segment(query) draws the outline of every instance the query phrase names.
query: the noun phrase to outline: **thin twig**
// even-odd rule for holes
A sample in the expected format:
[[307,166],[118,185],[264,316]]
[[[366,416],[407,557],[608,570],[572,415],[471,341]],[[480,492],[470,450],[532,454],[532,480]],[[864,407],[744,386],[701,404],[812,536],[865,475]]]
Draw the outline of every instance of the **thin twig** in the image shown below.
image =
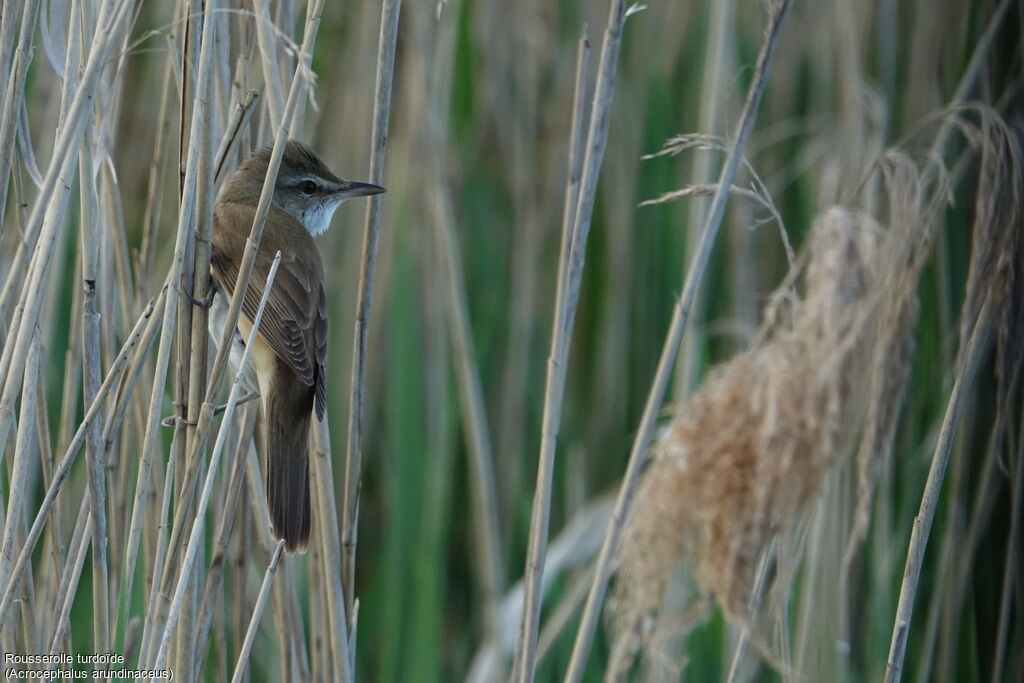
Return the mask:
[[989,305],[986,301],[973,329],[950,395],[936,445],[918,514],[914,518],[886,668],[885,683],[896,683],[901,679],[903,664],[916,593],[924,558],[924,554],[941,493],[943,481],[959,422],[965,408],[970,388],[978,372],[981,361],[988,349],[993,336]]
[[232,111],[231,117],[214,159],[214,183],[216,184],[221,178],[228,159],[239,142],[241,132],[250,121],[259,101],[260,93],[251,89],[246,92],[241,101],[237,103]]
[[517,652],[513,670],[513,681],[529,683],[534,677],[545,559],[548,537],[556,444],[560,427],[569,349],[582,279],[586,250],[599,176],[607,141],[614,87],[623,28],[630,9],[623,0],[614,0],[610,5],[608,22],[604,35],[596,86],[592,102],[586,146],[575,209],[571,214],[567,211],[563,217],[573,221],[563,225],[563,249],[568,244],[568,255],[561,258],[559,278],[546,378],[540,449],[528,547],[524,576],[525,588],[524,605]]
[[1024,506],[1024,437],[1024,419],[1020,423],[1022,428],[1018,434],[1019,443],[1016,461],[1010,469],[1015,472],[1012,480],[1010,528],[1008,534],[999,612],[994,648],[992,681],[1003,681],[1003,671],[1007,664],[1006,657],[1008,636],[1010,632],[1012,615],[1013,593],[1015,584],[1020,581],[1020,561],[1022,510]]
[[[354,572],[358,530],[358,507],[361,484],[366,368],[366,353],[380,229],[381,196],[369,197],[366,213],[354,332],[345,470],[345,486],[342,516],[342,579],[344,583],[345,613],[351,614],[355,595]],[[401,0],[385,0],[382,8],[378,49],[370,164],[370,182],[379,185],[383,182],[386,145],[388,134],[396,45],[401,5]],[[336,606],[328,605],[331,616],[336,618]]]
[[265,607],[271,583],[277,568],[284,549],[284,542],[282,538],[278,543],[267,569],[253,612],[235,668],[232,683],[240,683],[243,679],[259,622]]

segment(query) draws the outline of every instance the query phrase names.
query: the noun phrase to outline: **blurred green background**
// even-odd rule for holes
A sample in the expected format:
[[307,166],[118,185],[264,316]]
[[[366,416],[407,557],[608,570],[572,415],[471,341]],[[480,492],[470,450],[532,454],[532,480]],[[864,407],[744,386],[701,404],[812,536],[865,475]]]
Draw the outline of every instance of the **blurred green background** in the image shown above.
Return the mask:
[[[359,681],[460,681],[486,636],[469,458],[446,296],[450,283],[441,238],[445,228],[457,235],[458,272],[467,296],[472,358],[481,387],[497,492],[501,588],[507,591],[522,576],[530,519],[557,272],[577,43],[585,25],[590,41],[590,93],[606,19],[607,0],[452,0],[403,3],[398,37],[378,268],[370,331],[365,464],[361,501],[357,575]],[[700,222],[706,196],[639,208],[638,203],[691,183],[713,183],[724,156],[717,150],[699,150],[642,160],[680,133],[732,134],[762,38],[767,15],[762,2],[654,0],[626,21],[610,124],[570,356],[552,505],[551,537],[620,480]],[[780,228],[797,249],[816,215],[849,197],[878,153],[898,142],[923,155],[937,114],[950,101],[992,16],[1007,3],[983,0],[824,0],[796,3],[788,18],[747,155],[785,220],[778,227],[761,206],[733,197],[670,390],[677,399],[689,394],[708,368],[747,346],[761,319],[762,308],[789,268]],[[954,187],[941,242],[922,279],[912,378],[890,462],[885,463],[857,591],[858,616],[851,653],[836,653],[827,582],[806,630],[812,643],[795,673],[751,663],[746,680],[869,681],[883,676],[906,549],[953,375],[977,181],[970,167]],[[1004,566],[1020,567],[1021,553],[1007,565],[1013,477],[1021,463],[1020,388],[1013,395],[1011,439],[993,454],[994,378],[988,362],[962,421],[917,600],[904,680],[991,681]],[[338,175],[360,181],[367,177],[380,3],[328,2],[312,62],[317,82],[298,137],[316,148]],[[130,249],[139,249],[165,65],[181,38],[173,3],[142,2],[123,56],[123,93],[111,144]],[[344,444],[364,205],[353,201],[339,209],[331,231],[319,240],[329,280],[330,330],[328,399],[336,491],[344,491]],[[1022,10],[1011,1],[967,98],[991,105],[1012,125],[1021,125]],[[713,611],[678,652],[679,681],[724,681],[738,630]],[[30,70],[26,104],[37,157],[48,158],[52,139],[53,74],[40,53]],[[69,309],[51,304],[45,375],[52,423],[59,424]],[[248,0],[231,1],[216,67],[237,80],[236,57],[253,39]],[[169,264],[177,213],[176,172],[165,172],[155,267],[147,280],[155,291]],[[1015,579],[1003,681],[1024,680],[1024,584]],[[285,73],[295,64],[286,37],[300,41],[305,2],[271,1]],[[538,681],[561,681],[571,650],[577,614],[539,663]],[[273,623],[266,617],[253,657],[252,680],[273,680],[277,672]],[[544,618],[555,612],[592,558],[584,553],[555,580],[544,602]],[[86,639],[92,623],[87,564],[72,617],[72,633]],[[243,149],[271,141],[262,108],[242,142]],[[602,633],[591,656],[587,680],[600,680],[608,648]],[[233,662],[233,645],[212,647],[206,680],[220,680],[220,657]],[[67,238],[62,288],[75,287],[76,240]],[[848,466],[830,485],[826,495],[851,496],[856,476]],[[264,88],[254,59],[237,89]],[[176,122],[163,152],[177,159]],[[221,97],[213,104],[221,127],[230,103]],[[121,331],[131,324],[111,309],[106,318]],[[957,138],[948,149],[950,165],[966,147]],[[824,553],[818,580],[839,560]],[[60,2],[46,2],[50,22],[61,15]]]

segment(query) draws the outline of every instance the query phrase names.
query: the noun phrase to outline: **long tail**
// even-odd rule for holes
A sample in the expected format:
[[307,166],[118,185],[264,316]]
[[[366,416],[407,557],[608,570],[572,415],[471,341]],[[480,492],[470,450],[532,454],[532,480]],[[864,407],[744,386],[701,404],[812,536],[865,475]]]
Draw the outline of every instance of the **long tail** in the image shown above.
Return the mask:
[[[266,454],[267,452],[266,486],[273,536],[284,541],[289,552],[304,551],[309,541],[311,521],[308,454],[308,443],[312,410],[312,388],[301,387],[306,391],[296,392],[299,387],[296,377],[292,382],[282,383],[277,382],[267,391],[264,415]],[[307,394],[300,397],[297,393]]]

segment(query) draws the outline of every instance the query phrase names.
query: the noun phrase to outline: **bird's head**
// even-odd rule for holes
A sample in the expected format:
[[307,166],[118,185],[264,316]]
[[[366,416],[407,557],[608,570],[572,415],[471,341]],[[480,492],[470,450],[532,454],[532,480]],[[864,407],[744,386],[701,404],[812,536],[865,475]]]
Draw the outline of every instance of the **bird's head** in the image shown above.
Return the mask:
[[[298,141],[290,140],[286,145],[282,158],[273,196],[273,205],[296,218],[312,235],[319,235],[328,228],[335,210],[346,199],[377,194],[385,192],[385,188],[372,184],[341,179],[331,172],[321,158],[310,148]],[[258,151],[238,169],[225,188],[225,196],[238,194],[258,199],[267,171],[272,150],[267,146]]]

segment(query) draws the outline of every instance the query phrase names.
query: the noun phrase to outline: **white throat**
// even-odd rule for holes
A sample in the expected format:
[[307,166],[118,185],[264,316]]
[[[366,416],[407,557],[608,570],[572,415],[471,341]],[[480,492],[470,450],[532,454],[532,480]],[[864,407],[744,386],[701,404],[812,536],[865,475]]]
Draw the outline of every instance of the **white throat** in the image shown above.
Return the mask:
[[316,236],[320,235],[328,229],[334,213],[343,200],[340,198],[332,198],[323,203],[319,203],[303,211],[301,216],[296,216],[311,235]]

